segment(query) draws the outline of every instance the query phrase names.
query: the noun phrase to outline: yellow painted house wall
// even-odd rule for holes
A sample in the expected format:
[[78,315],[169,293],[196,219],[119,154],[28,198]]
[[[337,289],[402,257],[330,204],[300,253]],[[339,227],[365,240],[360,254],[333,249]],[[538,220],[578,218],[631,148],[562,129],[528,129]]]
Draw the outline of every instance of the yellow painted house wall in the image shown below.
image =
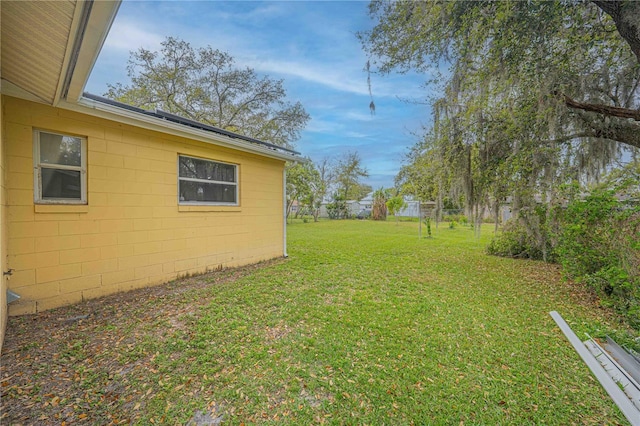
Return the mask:
[[[5,172],[4,159],[4,125],[1,117],[3,109],[3,99],[0,95],[0,265],[1,271],[6,271],[6,214],[5,203],[6,205],[5,181],[4,176]],[[0,277],[0,354],[2,348],[6,327],[8,311],[6,301],[7,280],[4,274]]]
[[[7,225],[7,267],[15,270],[7,285],[22,298],[9,305],[9,315],[31,313],[113,293],[166,282],[180,276],[201,273],[218,268],[248,264],[283,256],[283,161],[139,128],[91,116],[4,96],[4,137],[6,161]],[[39,129],[87,137],[87,206],[59,205],[34,205],[33,129]],[[177,191],[178,154],[238,164],[240,207],[179,206]]]

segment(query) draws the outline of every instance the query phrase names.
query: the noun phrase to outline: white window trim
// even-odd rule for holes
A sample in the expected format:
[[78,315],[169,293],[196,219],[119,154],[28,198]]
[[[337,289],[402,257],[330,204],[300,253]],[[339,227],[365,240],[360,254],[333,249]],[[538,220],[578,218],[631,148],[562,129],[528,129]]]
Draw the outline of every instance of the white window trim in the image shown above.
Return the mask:
[[[46,130],[38,129],[34,129],[33,159],[34,165],[34,204],[56,204],[87,205],[87,138],[85,137]],[[81,166],[74,166],[51,164],[53,165],[44,165],[40,163],[40,137],[41,133],[46,133],[77,138],[81,140]],[[41,172],[42,168],[46,168],[60,170],[67,170],[80,171],[81,199],[68,199],[64,198],[54,199],[44,199],[42,195],[42,187]]]
[[[239,198],[239,165],[237,164],[200,157],[188,155],[179,154],[177,164],[177,197],[179,205],[192,205],[215,206],[231,206],[236,207],[240,205]],[[236,203],[222,202],[192,201],[186,201],[180,200],[180,181],[185,181],[200,182],[210,184],[217,184],[230,185],[235,187],[235,197]],[[234,166],[234,182],[218,181],[194,178],[180,177],[180,157],[184,157],[216,163]]]

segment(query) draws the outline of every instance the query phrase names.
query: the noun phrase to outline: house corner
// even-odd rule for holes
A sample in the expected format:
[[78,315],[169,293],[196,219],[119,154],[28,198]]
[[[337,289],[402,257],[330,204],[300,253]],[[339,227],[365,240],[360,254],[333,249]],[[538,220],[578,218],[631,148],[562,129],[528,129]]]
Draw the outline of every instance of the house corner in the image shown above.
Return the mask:
[[[0,95],[0,267],[2,272],[6,271],[6,226],[5,207],[6,203],[5,184],[5,167],[4,144],[4,134],[3,130],[4,124],[4,114],[3,97]],[[3,272],[0,283],[0,354],[2,350],[7,322],[8,310],[6,294],[7,288],[7,280]]]

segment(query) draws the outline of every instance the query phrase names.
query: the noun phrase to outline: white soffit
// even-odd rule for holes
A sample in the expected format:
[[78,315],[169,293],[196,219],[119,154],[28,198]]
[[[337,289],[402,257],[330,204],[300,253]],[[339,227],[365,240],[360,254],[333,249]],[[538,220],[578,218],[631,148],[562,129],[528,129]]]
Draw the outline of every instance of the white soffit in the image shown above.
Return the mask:
[[63,67],[74,15],[76,11],[76,0],[56,1],[9,1],[3,0],[0,4],[1,18],[1,74],[3,79],[33,95],[42,101],[52,105],[55,101],[55,97]]
[[1,63],[2,93],[8,94],[31,100],[36,99],[50,105],[56,105],[60,99],[68,96],[71,101],[78,101],[119,6],[120,1],[66,0],[44,1],[26,1],[0,0],[1,42]]

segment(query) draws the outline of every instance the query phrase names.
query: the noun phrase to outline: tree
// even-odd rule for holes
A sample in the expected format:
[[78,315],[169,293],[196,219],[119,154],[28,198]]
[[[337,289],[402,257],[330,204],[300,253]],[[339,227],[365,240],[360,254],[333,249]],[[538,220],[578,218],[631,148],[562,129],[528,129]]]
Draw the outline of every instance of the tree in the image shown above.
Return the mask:
[[312,209],[312,213],[314,218],[314,222],[318,222],[321,205],[334,178],[333,171],[327,158],[325,158],[318,164],[314,166],[317,172],[317,179],[312,181],[311,185],[313,197],[310,201],[310,205]]
[[298,210],[295,217],[306,208],[313,215],[314,221],[318,221],[320,207],[325,196],[332,177],[328,163],[325,158],[318,166],[307,157],[304,162],[293,163],[287,164],[287,217],[289,217],[294,202],[298,202]]
[[368,176],[368,171],[361,165],[361,160],[357,152],[348,152],[343,158],[339,160],[334,170],[335,182],[337,186],[337,192],[341,195],[344,200],[355,199],[361,199],[367,192],[363,191],[370,189],[369,185],[365,186],[359,180]]
[[315,223],[319,220],[320,209],[332,179],[332,175],[328,163],[328,159],[324,159],[318,164],[313,164],[312,178],[310,181],[310,188],[311,190],[309,196],[305,199],[305,203],[311,211]]
[[327,204],[327,211],[329,218],[334,219],[344,219],[349,216],[349,212],[347,207],[346,200],[342,194],[338,193],[334,193],[331,202]]
[[415,144],[407,154],[405,162],[395,179],[395,183],[401,194],[412,196],[419,201],[436,201],[435,209],[436,219],[440,220],[445,203],[455,196],[455,191],[451,184],[452,170],[444,160],[441,151],[437,149],[436,140],[431,131],[425,135],[423,140]]
[[373,188],[371,185],[362,183],[358,183],[358,184],[352,192],[352,196],[350,199],[356,200],[360,200],[364,198],[369,194],[373,192]]
[[306,201],[312,198],[312,181],[317,178],[317,172],[314,167],[312,162],[307,158],[305,162],[288,163],[286,169],[286,183],[287,197],[286,216],[289,218],[294,202],[298,202],[298,213],[304,205]]
[[369,14],[378,22],[372,30],[359,35],[367,51],[378,60],[381,71],[418,69],[423,72],[446,61],[451,64],[450,77],[445,85],[446,93],[441,106],[479,120],[486,119],[490,108],[508,105],[516,99],[531,98],[537,105],[536,116],[548,129],[540,140],[541,144],[578,141],[593,144],[604,140],[620,142],[630,146],[640,147],[640,119],[638,81],[640,77],[637,16],[640,6],[632,1],[595,1],[591,3],[555,0],[530,2],[512,1],[442,1],[416,2],[372,1]]
[[167,37],[163,42],[160,51],[151,51],[141,48],[129,55],[128,74],[131,80],[130,86],[119,83],[110,86],[105,96],[140,108],[161,110],[207,124],[289,148],[299,137],[310,117],[299,102],[288,103],[282,80],[273,80],[267,77],[259,77],[251,68],[239,69],[235,67],[234,60],[229,54],[210,47],[195,49],[188,43],[177,38]]
[[623,2],[612,2],[622,20],[612,19],[593,3],[559,1],[493,1],[371,2],[370,14],[378,22],[371,32],[359,34],[366,49],[375,58],[382,72],[415,70],[426,71],[449,62],[449,73],[436,75],[435,82],[441,89],[441,96],[433,101],[434,124],[425,155],[417,155],[401,178],[408,186],[417,180],[423,186],[415,189],[464,199],[467,215],[478,224],[489,206],[497,217],[500,204],[510,195],[515,213],[543,246],[547,247],[545,227],[551,224],[553,207],[541,214],[535,207],[540,202],[552,205],[561,203],[561,186],[575,182],[596,181],[625,148],[633,150],[640,146],[639,104],[640,64],[625,39],[616,31],[628,25],[629,10],[634,8]]
[[373,193],[372,214],[371,216],[373,220],[379,220],[383,221],[386,220],[387,214],[387,207],[386,203],[389,198],[389,191],[381,187]]
[[401,195],[397,195],[392,197],[387,200],[386,205],[390,214],[395,216],[397,223],[398,221],[398,213],[407,206],[407,204],[404,199]]

